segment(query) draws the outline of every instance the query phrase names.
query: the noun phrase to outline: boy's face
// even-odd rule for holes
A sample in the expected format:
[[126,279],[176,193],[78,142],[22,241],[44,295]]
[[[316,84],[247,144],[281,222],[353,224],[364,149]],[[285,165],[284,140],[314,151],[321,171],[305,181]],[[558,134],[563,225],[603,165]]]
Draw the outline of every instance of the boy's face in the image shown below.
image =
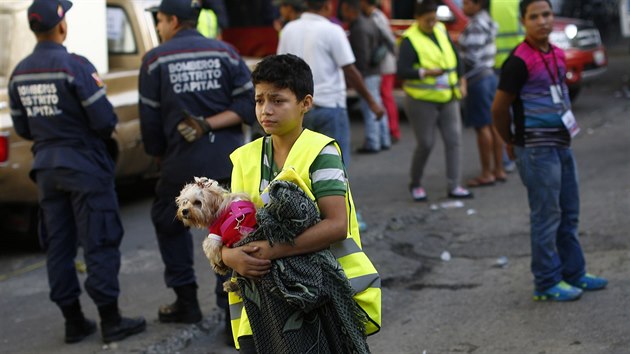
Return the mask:
[[533,2],[527,6],[525,13],[522,18],[522,23],[528,37],[538,42],[543,42],[548,40],[548,37],[551,32],[553,23],[553,13],[551,8],[547,2],[542,0]]
[[273,84],[263,82],[256,84],[255,89],[256,115],[259,123],[267,134],[281,136],[302,130],[303,115],[312,107],[312,95],[307,95],[302,101],[298,102],[294,93],[287,88],[283,89],[279,89]]
[[477,3],[474,2],[476,1],[470,0],[464,0],[463,3],[463,12],[468,16],[473,16],[478,13],[481,9],[481,2]]

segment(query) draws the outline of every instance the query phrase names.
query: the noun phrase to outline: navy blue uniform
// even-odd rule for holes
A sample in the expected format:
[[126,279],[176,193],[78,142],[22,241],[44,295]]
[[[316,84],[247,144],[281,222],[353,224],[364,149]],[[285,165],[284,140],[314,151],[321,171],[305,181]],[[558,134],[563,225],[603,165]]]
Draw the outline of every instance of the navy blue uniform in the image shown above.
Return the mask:
[[204,176],[220,181],[230,180],[232,166],[228,155],[245,141],[240,125],[214,131],[190,144],[177,132],[177,125],[183,118],[183,111],[187,110],[194,115],[207,117],[226,111],[233,111],[248,125],[255,121],[253,90],[250,71],[235,50],[224,42],[205,38],[195,30],[180,30],[173,38],[148,52],[143,59],[139,85],[141,126],[146,153],[161,158],[161,175],[152,209],[152,217],[165,267],[165,279],[167,287],[177,287],[196,282],[193,266],[193,249],[191,232],[176,218],[175,198],[185,184],[192,181],[194,176]]
[[78,245],[83,246],[88,274],[84,287],[98,307],[117,301],[119,293],[118,275],[120,264],[119,247],[123,233],[114,186],[114,163],[106,148],[105,139],[109,139],[118,121],[111,104],[106,98],[104,86],[93,65],[85,58],[68,52],[63,45],[50,42],[39,42],[33,53],[18,64],[12,75],[9,85],[10,108],[15,131],[25,139],[33,140],[34,159],[31,176],[37,182],[40,208],[40,237],[47,252],[47,266],[52,300],[62,307],[77,300],[81,292],[74,265]]

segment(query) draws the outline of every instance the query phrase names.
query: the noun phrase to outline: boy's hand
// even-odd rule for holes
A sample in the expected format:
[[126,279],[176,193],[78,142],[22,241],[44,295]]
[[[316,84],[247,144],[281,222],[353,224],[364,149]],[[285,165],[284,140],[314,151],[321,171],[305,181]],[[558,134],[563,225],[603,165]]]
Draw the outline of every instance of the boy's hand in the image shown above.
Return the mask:
[[255,253],[260,251],[260,247],[247,245],[235,248],[222,247],[222,257],[224,264],[236,271],[239,274],[248,278],[256,279],[262,277],[270,271],[271,265],[271,261],[268,259],[260,259],[253,256]]
[[200,116],[194,116],[190,114],[187,110],[183,110],[184,118],[177,126],[179,133],[183,136],[185,140],[189,142],[193,142],[197,140],[204,135],[213,130],[204,117]]
[[287,244],[277,243],[273,246],[270,245],[268,241],[256,241],[248,243],[248,246],[256,247],[258,250],[249,254],[259,259],[272,260],[289,256],[289,254],[286,247],[293,247]]

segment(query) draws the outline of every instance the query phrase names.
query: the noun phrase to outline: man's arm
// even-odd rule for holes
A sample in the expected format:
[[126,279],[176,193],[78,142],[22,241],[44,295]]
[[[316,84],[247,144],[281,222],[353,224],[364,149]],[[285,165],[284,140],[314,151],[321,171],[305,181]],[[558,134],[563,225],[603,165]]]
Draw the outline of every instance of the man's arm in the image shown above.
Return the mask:
[[13,123],[14,128],[17,134],[21,137],[28,140],[33,140],[32,135],[30,131],[30,127],[28,123],[28,118],[25,110],[21,103],[15,84],[11,79],[9,86],[9,97],[10,113]]
[[501,90],[496,90],[495,97],[492,106],[492,113],[493,123],[499,134],[506,143],[510,144],[512,140],[512,136],[510,128],[511,122],[510,106],[517,96]]
[[162,156],[165,152],[167,143],[162,127],[160,87],[159,70],[155,69],[149,74],[147,59],[145,56],[140,70],[139,81],[139,102],[140,124],[144,148],[147,154],[158,157]]
[[511,147],[513,140],[511,129],[512,116],[510,110],[510,108],[520,92],[526,81],[528,76],[527,68],[523,60],[516,56],[512,55],[505,62],[501,71],[501,75],[491,110],[492,111],[493,123],[499,134],[506,144],[509,157],[514,160],[514,156]]
[[75,89],[77,95],[87,115],[89,127],[98,134],[101,138],[106,139],[110,138],[118,121],[112,105],[107,98],[104,84],[101,78],[99,77],[95,67],[84,58],[80,57],[83,61],[76,61],[82,64],[75,69],[76,76],[74,81]]
[[366,87],[362,77],[360,73],[354,64],[349,64],[342,67],[345,77],[348,82],[368,103],[372,112],[376,115],[377,119],[380,119],[384,114],[384,110],[374,99]]

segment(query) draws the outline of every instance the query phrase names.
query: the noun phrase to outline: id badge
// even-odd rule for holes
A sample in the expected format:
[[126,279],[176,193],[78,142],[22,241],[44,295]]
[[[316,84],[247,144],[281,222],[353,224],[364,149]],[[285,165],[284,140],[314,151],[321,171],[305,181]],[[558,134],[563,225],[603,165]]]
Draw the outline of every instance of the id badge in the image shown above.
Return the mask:
[[551,97],[552,95],[552,100],[554,104],[561,104],[563,101],[562,89],[560,85],[551,85],[550,87]]
[[448,78],[448,73],[445,73],[441,75],[436,77],[436,86],[439,88],[447,88],[449,87]]
[[562,116],[562,119],[563,123],[573,139],[580,131],[580,128],[571,110],[567,110]]

